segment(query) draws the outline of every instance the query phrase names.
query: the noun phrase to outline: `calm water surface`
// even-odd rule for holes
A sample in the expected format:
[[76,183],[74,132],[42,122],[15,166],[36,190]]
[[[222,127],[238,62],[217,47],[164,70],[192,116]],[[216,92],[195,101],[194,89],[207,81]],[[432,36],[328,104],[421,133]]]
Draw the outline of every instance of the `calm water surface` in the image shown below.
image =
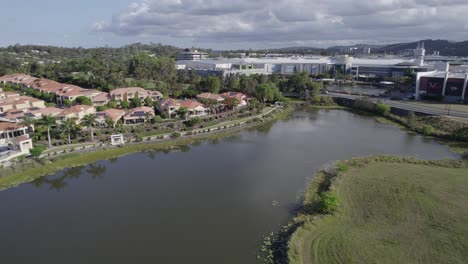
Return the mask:
[[315,112],[296,112],[289,121],[275,123],[271,128],[260,131],[243,132],[239,137],[193,146],[186,152],[133,154],[110,161],[101,161],[85,167],[69,169],[19,187],[0,192],[0,263],[239,263],[257,263],[256,258],[263,236],[276,229],[288,220],[300,194],[313,172],[325,164],[337,160],[374,154],[387,154],[410,155],[426,159],[437,159],[457,156],[448,151],[447,147],[416,135],[411,135],[391,126],[375,122],[372,118],[357,115],[344,111],[335,110]]

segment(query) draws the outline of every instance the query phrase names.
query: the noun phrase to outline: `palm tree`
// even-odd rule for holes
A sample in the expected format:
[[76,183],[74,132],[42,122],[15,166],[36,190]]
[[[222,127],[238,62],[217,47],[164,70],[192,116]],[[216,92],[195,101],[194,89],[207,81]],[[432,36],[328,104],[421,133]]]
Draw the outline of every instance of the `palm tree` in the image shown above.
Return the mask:
[[41,119],[37,122],[40,124],[46,127],[47,128],[47,132],[49,148],[53,147],[52,146],[51,143],[51,139],[50,132],[52,127],[56,125],[56,118],[50,115],[43,115]]
[[115,127],[115,124],[113,119],[108,116],[106,116],[105,119],[105,123],[107,128],[111,128]]
[[151,119],[153,115],[149,112],[146,112],[145,115],[145,121],[148,123],[150,123]]
[[69,118],[64,122],[62,123],[61,127],[64,133],[67,133],[68,139],[68,144],[71,144],[71,135],[77,128],[77,121],[78,119],[74,117],[70,118]]
[[93,128],[94,128],[96,124],[96,120],[97,118],[96,116],[92,114],[87,114],[89,115],[84,116],[81,121],[81,125],[90,129],[91,135],[91,140],[94,141],[94,137]]
[[35,129],[33,129],[31,131],[31,127],[32,129],[35,122],[35,120],[28,116],[24,116],[23,119],[20,124],[27,127],[28,128],[28,132],[30,132]]

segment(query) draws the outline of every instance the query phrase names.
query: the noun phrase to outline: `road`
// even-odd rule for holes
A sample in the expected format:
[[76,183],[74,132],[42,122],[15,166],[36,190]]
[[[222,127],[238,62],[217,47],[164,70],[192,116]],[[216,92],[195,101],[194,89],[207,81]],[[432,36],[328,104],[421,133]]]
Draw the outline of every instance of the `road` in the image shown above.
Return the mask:
[[[428,107],[421,106],[417,106],[412,104],[406,103],[403,101],[394,101],[388,100],[381,98],[376,98],[368,97],[369,101],[374,102],[382,101],[386,104],[392,107],[411,111],[425,113],[430,115],[445,116],[451,116],[463,118],[468,118],[468,113],[459,111],[439,109]],[[358,99],[363,98],[362,96],[337,93],[328,93],[328,96],[342,98],[354,99]]]

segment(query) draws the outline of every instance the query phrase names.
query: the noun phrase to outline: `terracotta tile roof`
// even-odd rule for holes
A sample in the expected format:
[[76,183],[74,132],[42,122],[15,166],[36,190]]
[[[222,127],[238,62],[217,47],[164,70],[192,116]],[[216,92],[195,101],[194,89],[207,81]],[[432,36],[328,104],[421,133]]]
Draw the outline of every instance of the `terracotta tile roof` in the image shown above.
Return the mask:
[[69,116],[67,115],[78,113],[85,111],[86,111],[91,108],[93,108],[92,106],[82,105],[74,105],[69,108],[64,110],[60,113],[57,115],[60,117]]
[[124,119],[140,117],[145,117],[146,113],[150,113],[150,114],[154,115],[154,109],[150,107],[142,106],[143,107],[139,107],[131,109],[124,117]]
[[146,90],[148,96],[153,97],[157,97],[162,98],[163,96],[164,95],[160,92],[155,90]]
[[18,73],[13,74],[7,75],[0,77],[0,82],[7,82],[21,84],[26,84],[31,82],[38,78],[34,77],[33,77],[29,75]]
[[208,93],[202,93],[198,95],[197,96],[198,99],[212,100],[221,101],[219,100],[224,100],[224,98],[218,94]]
[[240,101],[244,100],[246,97],[246,95],[242,93],[236,92],[227,92],[220,95],[224,97],[225,98],[234,98]]
[[161,106],[164,107],[176,106],[180,106],[179,102],[178,101],[171,98],[167,98],[162,100],[161,101]]
[[41,115],[49,116],[49,115],[53,116],[57,115],[63,111],[64,110],[54,107],[48,107],[46,108],[38,109],[30,111],[29,112],[34,115],[37,116],[43,116]]
[[95,114],[99,117],[104,117],[108,116],[109,117],[115,121],[119,120],[121,118],[125,115],[125,111],[124,110],[116,109],[108,109],[100,112],[98,112]]
[[64,96],[90,96],[94,94],[99,95],[97,94],[101,93],[100,91],[93,89],[86,89],[78,87],[73,88],[75,89],[71,89],[69,88],[63,92],[59,92],[58,94]]
[[110,100],[110,94],[105,92],[101,92],[101,93],[93,97],[92,100],[94,102],[100,102]]
[[19,109],[21,110],[15,109],[10,109],[4,112],[5,113],[0,114],[0,118],[1,117],[12,120],[24,117],[26,115],[27,109]]
[[197,101],[193,100],[178,100],[178,102],[180,105],[180,107],[186,107],[188,109],[194,109],[198,107],[205,107],[205,105]]
[[0,99],[0,106],[6,106],[10,105],[15,106],[21,104],[29,104],[37,102],[43,102],[43,101],[32,97],[24,96],[19,96],[17,97],[9,97],[5,99]]
[[15,92],[0,92],[0,98],[1,98],[5,97],[3,98],[15,97],[20,96],[20,94]]
[[0,131],[16,130],[22,128],[26,128],[25,126],[15,123],[0,122]]
[[111,91],[110,90],[110,94],[113,96],[114,95],[130,93],[133,93],[137,92],[142,94],[146,93],[146,90],[140,87],[129,87],[125,88],[118,88]]

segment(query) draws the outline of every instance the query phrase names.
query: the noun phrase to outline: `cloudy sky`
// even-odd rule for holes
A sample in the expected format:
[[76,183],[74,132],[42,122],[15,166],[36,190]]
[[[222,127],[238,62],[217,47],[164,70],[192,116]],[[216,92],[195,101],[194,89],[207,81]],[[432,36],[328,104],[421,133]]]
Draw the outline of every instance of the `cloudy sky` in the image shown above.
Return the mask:
[[1,46],[18,43],[25,44],[44,44],[91,47],[104,45],[117,46],[137,42],[158,42],[184,47],[198,46],[217,49],[262,48],[297,46],[327,47],[334,45],[352,45],[358,43],[367,43],[374,44],[413,41],[430,38],[435,39],[468,40],[468,0],[273,0],[97,0],[14,0],[0,0],[2,11],[0,22],[3,26],[0,41]]

